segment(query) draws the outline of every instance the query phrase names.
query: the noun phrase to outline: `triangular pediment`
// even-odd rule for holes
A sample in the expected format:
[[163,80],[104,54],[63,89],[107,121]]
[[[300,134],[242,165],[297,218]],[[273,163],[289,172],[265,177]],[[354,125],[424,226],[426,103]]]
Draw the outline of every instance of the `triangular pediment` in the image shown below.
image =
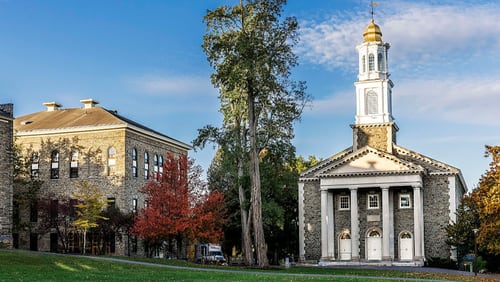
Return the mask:
[[316,173],[316,177],[346,176],[351,175],[368,175],[391,174],[396,174],[419,173],[423,171],[422,167],[401,159],[393,155],[367,146],[351,153],[325,167]]

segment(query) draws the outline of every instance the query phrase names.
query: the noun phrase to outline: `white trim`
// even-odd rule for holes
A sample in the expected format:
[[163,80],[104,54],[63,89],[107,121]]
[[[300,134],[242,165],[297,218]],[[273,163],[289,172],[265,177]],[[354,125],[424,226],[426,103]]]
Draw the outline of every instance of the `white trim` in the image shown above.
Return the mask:
[[[398,195],[399,197],[399,201],[398,199],[399,205],[399,209],[410,209],[412,208],[412,204],[411,197],[410,193],[399,193]],[[407,197],[408,199],[408,206],[402,206],[402,199],[403,197]]]
[[[338,207],[340,211],[346,211],[350,210],[350,196],[348,195],[339,195],[339,203]],[[342,205],[342,198],[347,198],[347,208],[343,208]]]

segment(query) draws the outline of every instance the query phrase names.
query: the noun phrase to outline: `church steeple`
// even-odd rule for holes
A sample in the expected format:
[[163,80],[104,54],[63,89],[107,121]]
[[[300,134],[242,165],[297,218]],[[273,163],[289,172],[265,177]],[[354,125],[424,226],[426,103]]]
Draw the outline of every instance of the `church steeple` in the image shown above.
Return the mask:
[[[365,29],[363,33],[363,42],[357,46],[359,71],[358,72],[358,79],[354,84],[356,88],[356,109],[355,124],[352,126],[354,131],[354,148],[360,148],[366,145],[372,146],[385,151],[392,152],[392,144],[395,143],[395,134],[398,129],[394,122],[392,114],[392,89],[394,85],[390,78],[388,60],[388,50],[391,44],[383,42],[381,29],[375,22],[372,15],[371,21]],[[360,130],[363,128],[385,128],[386,133],[375,133],[371,130],[366,129]],[[363,136],[358,135],[364,132]],[[382,134],[386,136],[378,136]]]

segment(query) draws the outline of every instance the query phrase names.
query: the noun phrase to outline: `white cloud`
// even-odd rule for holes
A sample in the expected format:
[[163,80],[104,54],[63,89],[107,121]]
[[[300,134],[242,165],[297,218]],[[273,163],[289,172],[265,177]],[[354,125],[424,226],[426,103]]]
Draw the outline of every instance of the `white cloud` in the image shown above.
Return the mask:
[[436,80],[420,79],[404,80],[399,83],[393,92],[393,99],[398,112],[403,112],[406,116],[409,112],[416,117],[424,119],[441,119],[449,121],[456,121],[462,123],[492,125],[497,125],[499,116],[498,109],[498,105],[500,105],[500,80],[489,77],[481,78],[458,79],[452,78]]
[[213,95],[216,91],[210,82],[209,76],[204,77],[200,76],[162,76],[146,75],[130,80],[133,87],[142,93],[157,96],[162,96],[166,97],[171,96],[176,96],[180,94],[187,95]]
[[314,99],[310,108],[306,108],[305,112],[309,114],[316,115],[349,114],[355,114],[355,102],[354,89],[340,92],[318,99]]
[[[461,123],[491,125],[498,124],[497,108],[500,103],[500,37],[500,26],[496,17],[500,12],[500,4],[495,2],[478,4],[461,1],[414,3],[403,1],[388,1],[380,6],[375,19],[382,29],[384,41],[389,42],[392,47],[389,52],[390,71],[396,75],[392,77],[396,85],[393,92],[396,119],[398,113],[411,114],[416,118],[427,120],[432,119]],[[362,42],[362,32],[368,23],[367,16],[354,13],[342,12],[333,15],[326,21],[303,21],[301,31],[301,44],[296,50],[300,57],[314,64],[318,64],[330,69],[340,69],[348,73],[357,73],[357,57],[355,46]],[[319,114],[329,112],[354,112],[354,87],[314,101],[313,114]]]
[[[402,70],[427,71],[432,70],[429,65],[438,63],[441,68],[447,65],[453,67],[459,64],[473,64],[476,60],[483,64],[493,60],[500,62],[497,55],[500,51],[500,25],[498,25],[497,16],[500,12],[500,5],[492,3],[482,4],[468,4],[464,2],[456,1],[445,4],[435,5],[427,3],[414,3],[403,1],[391,1],[390,6],[388,1],[376,16],[376,23],[380,25],[383,33],[383,39],[397,48],[391,48],[390,55],[392,69]],[[297,50],[299,56],[313,63],[322,65],[332,68],[342,68],[349,72],[356,69],[356,52],[354,47],[362,41],[362,32],[368,23],[367,17],[354,12],[350,14],[344,12],[332,15],[330,19],[321,22],[313,21],[305,21],[301,23],[301,43]]]

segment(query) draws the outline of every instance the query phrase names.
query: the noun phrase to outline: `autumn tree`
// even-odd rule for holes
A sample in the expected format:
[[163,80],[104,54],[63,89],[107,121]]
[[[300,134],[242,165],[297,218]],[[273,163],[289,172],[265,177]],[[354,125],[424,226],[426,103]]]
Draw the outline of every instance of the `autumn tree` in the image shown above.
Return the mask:
[[489,252],[495,255],[500,255],[500,146],[486,146],[485,157],[490,157],[493,159],[490,163],[489,169],[480,179],[478,187],[471,193],[471,197],[477,206],[480,223],[478,238],[477,237],[479,245]]
[[107,201],[104,199],[104,195],[99,188],[85,181],[82,181],[77,184],[77,190],[72,196],[80,202],[75,205],[76,209],[76,220],[72,223],[83,232],[83,255],[86,251],[86,239],[88,230],[98,226],[98,220],[106,220],[108,219],[100,214],[107,205]]
[[195,239],[220,240],[221,227],[225,217],[223,211],[224,206],[222,193],[208,193],[206,186],[200,179],[200,166],[194,166],[194,160],[188,160],[187,155],[180,155],[176,158],[173,154],[168,153],[165,160],[163,171],[158,180],[153,180],[147,183],[140,191],[146,195],[146,205],[137,216],[131,232],[144,239],[151,246],[160,246],[164,241],[169,242],[170,249],[172,240],[177,242],[177,256],[180,256],[183,239]]
[[[223,133],[226,137],[233,136],[233,142],[237,147],[233,159],[241,158],[246,164],[238,163],[237,170],[247,169],[250,180],[250,203],[248,212],[242,210],[242,226],[246,226],[244,215],[248,215],[252,221],[254,241],[258,265],[262,267],[268,265],[262,215],[262,203],[259,153],[274,141],[294,138],[292,122],[298,119],[308,98],[305,94],[305,83],[290,80],[291,68],[297,64],[297,58],[292,51],[292,47],[297,43],[297,20],[289,17],[281,21],[281,13],[285,0],[240,0],[239,6],[223,6],[207,13],[204,18],[208,30],[204,38],[203,48],[211,65],[216,70],[212,75],[212,82],[220,91],[221,111],[224,115],[224,126],[216,132]],[[245,193],[239,193],[240,206],[247,207]],[[244,238],[249,235],[250,229],[248,225],[242,232]],[[248,254],[248,242],[244,242],[246,257]],[[243,175],[240,170],[238,176]]]

